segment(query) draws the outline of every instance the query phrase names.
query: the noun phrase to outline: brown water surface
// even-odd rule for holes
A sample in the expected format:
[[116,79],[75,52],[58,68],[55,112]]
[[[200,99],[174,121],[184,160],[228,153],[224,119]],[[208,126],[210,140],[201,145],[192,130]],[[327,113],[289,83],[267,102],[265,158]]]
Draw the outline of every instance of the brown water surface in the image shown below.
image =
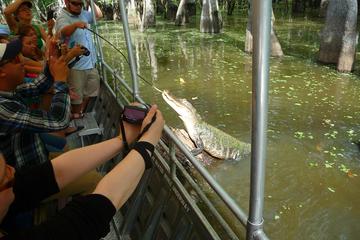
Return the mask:
[[[265,204],[264,216],[265,220],[265,230],[268,236],[273,239],[358,239],[360,235],[360,155],[358,147],[352,142],[360,139],[359,130],[360,106],[359,95],[360,89],[359,62],[354,73],[348,74],[337,73],[334,68],[316,63],[316,53],[318,49],[318,35],[322,25],[319,19],[314,20],[302,18],[279,18],[276,23],[278,35],[286,56],[281,59],[271,59],[269,91],[268,140],[266,171]],[[186,27],[177,27],[160,21],[155,29],[150,29],[145,33],[131,32],[137,56],[139,73],[146,79],[160,89],[167,89],[176,96],[188,99],[207,122],[243,141],[251,142],[251,57],[243,52],[246,20],[243,16],[225,17],[224,33],[217,35],[200,34],[197,25],[191,24]],[[248,160],[237,162],[227,161],[207,167],[214,177],[239,204],[243,209],[248,210],[250,164]],[[144,99],[150,103],[157,103],[163,112],[168,125],[183,128],[182,123],[173,110],[162,100],[161,95],[146,83],[141,82],[141,93]],[[121,26],[106,21],[101,27],[101,33],[127,55]],[[104,43],[106,56],[111,64],[118,67],[119,72],[129,76],[124,60],[121,55]]]

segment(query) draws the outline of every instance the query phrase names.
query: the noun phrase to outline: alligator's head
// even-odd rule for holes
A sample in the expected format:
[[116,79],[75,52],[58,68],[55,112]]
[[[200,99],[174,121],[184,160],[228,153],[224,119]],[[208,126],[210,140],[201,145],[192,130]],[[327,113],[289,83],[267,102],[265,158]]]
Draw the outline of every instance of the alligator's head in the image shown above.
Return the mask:
[[188,122],[192,122],[192,124],[199,121],[201,119],[199,115],[197,114],[196,109],[192,106],[190,102],[189,102],[185,99],[178,99],[170,94],[167,90],[164,90],[162,94],[163,99],[178,113],[180,118],[182,119],[185,124]]

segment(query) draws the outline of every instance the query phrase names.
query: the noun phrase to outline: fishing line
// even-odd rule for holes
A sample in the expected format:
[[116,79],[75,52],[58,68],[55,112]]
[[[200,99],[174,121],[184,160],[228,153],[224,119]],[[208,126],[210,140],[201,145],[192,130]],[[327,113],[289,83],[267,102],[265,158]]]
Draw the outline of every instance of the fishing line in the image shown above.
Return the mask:
[[[84,28],[89,31],[95,35],[99,37],[106,42],[113,48],[123,56],[125,60],[129,65],[130,67],[130,64],[128,60],[124,54],[115,46],[109,41],[99,34],[92,30],[88,28]],[[137,76],[152,87],[159,92],[163,93],[161,92],[164,92],[158,88],[152,83],[148,81],[140,75],[141,74],[136,73]]]

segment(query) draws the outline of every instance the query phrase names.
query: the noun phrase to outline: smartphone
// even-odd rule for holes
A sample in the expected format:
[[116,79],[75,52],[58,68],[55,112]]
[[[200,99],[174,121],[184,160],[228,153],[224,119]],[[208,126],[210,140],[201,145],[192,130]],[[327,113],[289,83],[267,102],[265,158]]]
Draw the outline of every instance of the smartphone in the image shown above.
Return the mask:
[[143,119],[145,118],[147,114],[149,109],[145,106],[141,106],[125,105],[122,114],[122,120],[132,124],[138,124],[138,125],[142,124]]

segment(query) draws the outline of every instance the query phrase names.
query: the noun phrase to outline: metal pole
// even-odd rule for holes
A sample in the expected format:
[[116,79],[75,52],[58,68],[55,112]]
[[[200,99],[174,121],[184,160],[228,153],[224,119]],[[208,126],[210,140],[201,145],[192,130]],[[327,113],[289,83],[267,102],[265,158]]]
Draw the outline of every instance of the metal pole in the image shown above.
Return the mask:
[[271,21],[271,0],[252,0],[252,16],[253,52],[253,59],[252,63],[253,69],[252,75],[253,81],[252,96],[252,145],[251,168],[251,183],[250,202],[249,217],[247,223],[247,239],[258,239],[258,235],[263,235],[263,213],[264,197],[265,169],[267,134],[268,89],[269,69],[270,39]]
[[119,0],[121,17],[123,24],[123,28],[127,47],[129,63],[130,63],[131,74],[133,83],[133,100],[135,101],[136,98],[139,97],[138,81],[137,77],[137,73],[135,61],[133,52],[132,43],[129,27],[127,14],[125,6],[124,0]]
[[101,65],[100,66],[103,72],[102,76],[106,76],[105,72],[104,71],[103,65],[104,57],[102,46],[102,44],[101,40],[98,35],[99,34],[98,32],[97,19],[96,21],[95,10],[94,1],[92,0],[90,2],[91,8],[92,18],[93,16],[94,28],[95,26],[94,31],[96,32],[96,36],[95,36],[97,44],[98,56],[96,57],[98,57],[100,61],[99,61]]

